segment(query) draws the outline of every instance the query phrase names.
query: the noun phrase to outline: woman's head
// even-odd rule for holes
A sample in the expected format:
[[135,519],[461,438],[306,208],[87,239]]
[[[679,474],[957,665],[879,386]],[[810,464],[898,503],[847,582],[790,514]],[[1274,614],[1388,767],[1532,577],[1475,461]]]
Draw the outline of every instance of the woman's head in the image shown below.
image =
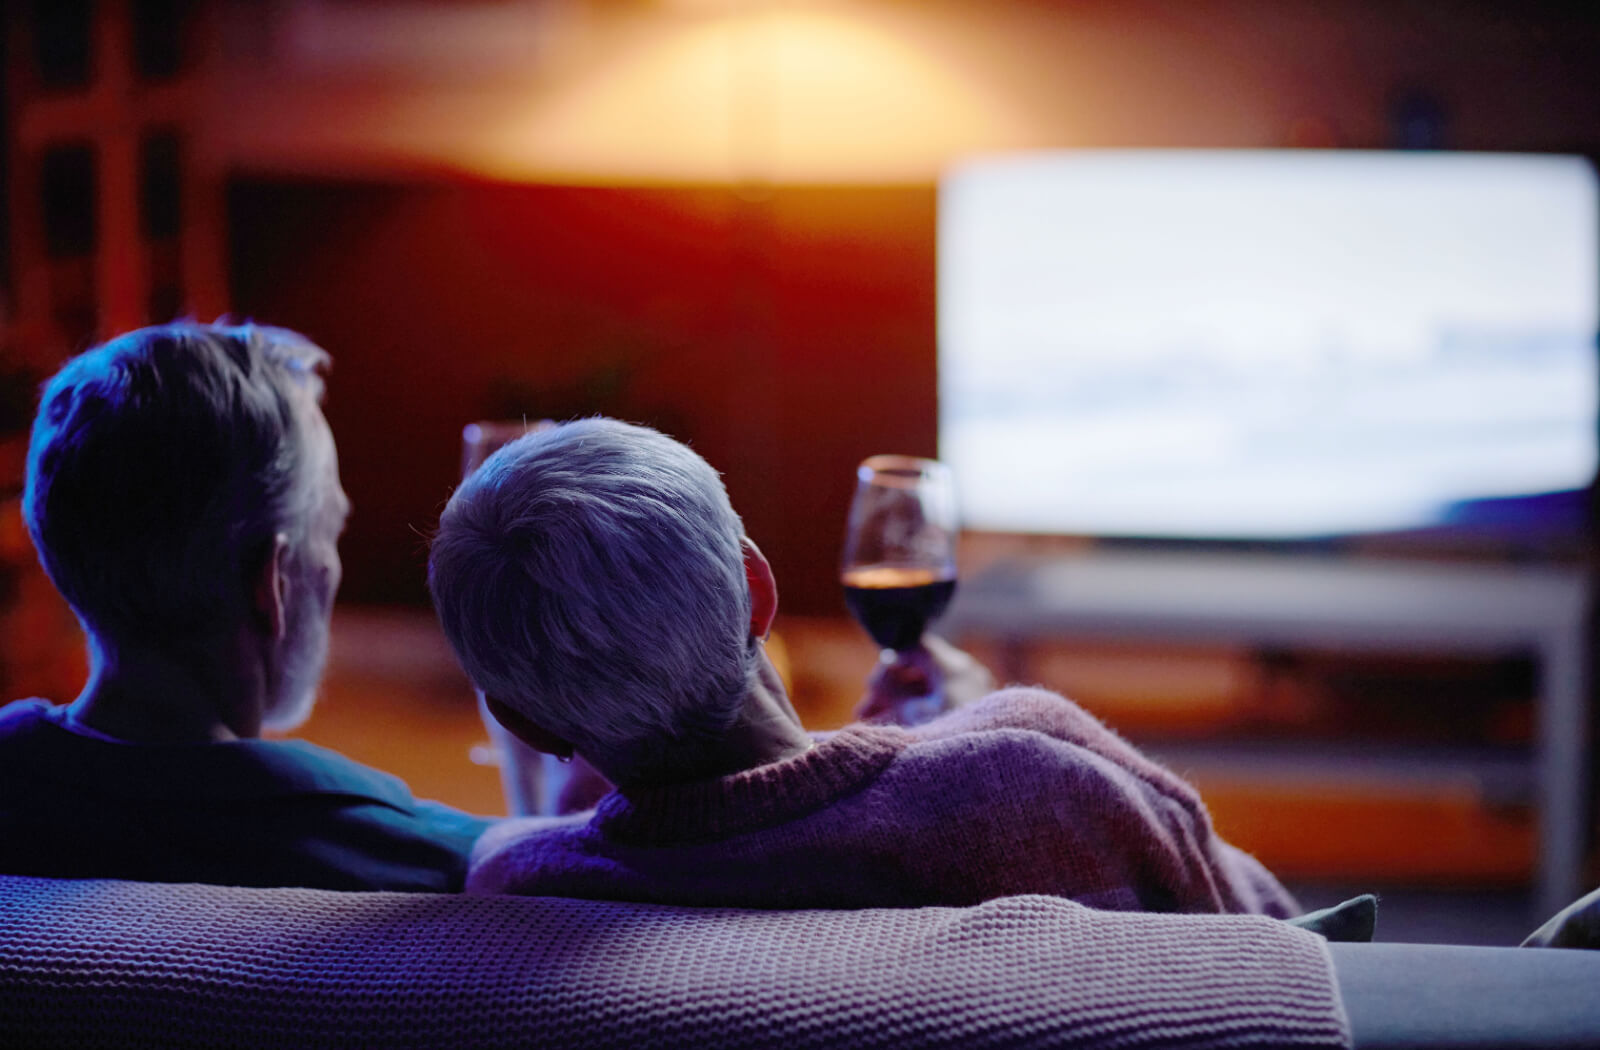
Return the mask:
[[480,689],[525,720],[571,743],[579,752],[637,780],[671,778],[674,766],[689,766],[732,725],[747,694],[758,659],[751,633],[751,597],[744,564],[743,529],[716,472],[691,449],[651,429],[594,417],[533,432],[500,449],[461,484],[444,511],[430,555],[429,586],[443,627],[463,666]]

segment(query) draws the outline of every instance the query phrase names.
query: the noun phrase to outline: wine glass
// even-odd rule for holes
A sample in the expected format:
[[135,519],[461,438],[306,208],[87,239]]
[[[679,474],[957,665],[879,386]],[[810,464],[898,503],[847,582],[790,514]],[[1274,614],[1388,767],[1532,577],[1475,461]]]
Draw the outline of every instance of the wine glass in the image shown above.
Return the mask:
[[890,681],[926,682],[926,689],[899,699],[892,710],[862,712],[909,726],[928,720],[943,710],[945,697],[938,666],[921,641],[926,625],[944,611],[955,591],[958,526],[951,469],[936,460],[894,455],[877,455],[864,460],[857,469],[857,485],[849,513],[841,567],[841,578],[848,608],[882,649],[877,675],[890,675]]

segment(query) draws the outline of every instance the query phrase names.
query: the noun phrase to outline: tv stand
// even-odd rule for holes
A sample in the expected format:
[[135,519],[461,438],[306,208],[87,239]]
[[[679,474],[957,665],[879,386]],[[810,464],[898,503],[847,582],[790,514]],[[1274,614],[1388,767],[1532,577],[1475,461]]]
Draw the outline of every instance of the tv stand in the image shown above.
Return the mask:
[[1295,555],[1106,551],[1000,562],[962,582],[941,631],[1019,643],[1056,638],[1215,642],[1287,647],[1310,646],[1365,651],[1493,656],[1531,654],[1538,664],[1537,727],[1533,760],[1539,827],[1537,902],[1542,914],[1552,913],[1579,896],[1584,843],[1583,816],[1587,793],[1587,576],[1578,568],[1472,565]]

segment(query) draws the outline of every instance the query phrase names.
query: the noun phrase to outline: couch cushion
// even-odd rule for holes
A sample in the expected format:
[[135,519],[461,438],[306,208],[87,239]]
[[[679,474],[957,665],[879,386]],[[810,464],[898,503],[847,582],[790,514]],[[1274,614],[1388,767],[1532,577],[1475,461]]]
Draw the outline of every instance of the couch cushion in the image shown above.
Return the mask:
[[383,1047],[615,1046],[620,1047],[1043,1047],[1331,1047],[1348,1045],[1347,1026],[1323,939],[1278,921],[1254,916],[1165,916],[1099,912],[1056,898],[1015,896],[974,907],[826,912],[745,912],[551,899],[216,887],[0,877],[0,1045]]
[[1330,947],[1356,1046],[1362,1050],[1484,1050],[1592,1048],[1600,1045],[1600,952],[1444,945],[1333,943]]

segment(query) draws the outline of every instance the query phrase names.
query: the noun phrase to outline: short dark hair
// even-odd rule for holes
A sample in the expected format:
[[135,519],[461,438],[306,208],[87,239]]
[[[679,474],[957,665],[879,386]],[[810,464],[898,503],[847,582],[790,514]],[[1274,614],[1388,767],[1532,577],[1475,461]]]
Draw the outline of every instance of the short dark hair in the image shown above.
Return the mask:
[[301,335],[281,328],[180,322],[128,332],[70,360],[44,386],[30,441],[22,512],[43,567],[91,635],[101,638],[160,638],[213,630],[229,621],[229,609],[279,530],[298,535],[308,517],[311,489],[304,465],[307,410],[316,411],[327,354]]

